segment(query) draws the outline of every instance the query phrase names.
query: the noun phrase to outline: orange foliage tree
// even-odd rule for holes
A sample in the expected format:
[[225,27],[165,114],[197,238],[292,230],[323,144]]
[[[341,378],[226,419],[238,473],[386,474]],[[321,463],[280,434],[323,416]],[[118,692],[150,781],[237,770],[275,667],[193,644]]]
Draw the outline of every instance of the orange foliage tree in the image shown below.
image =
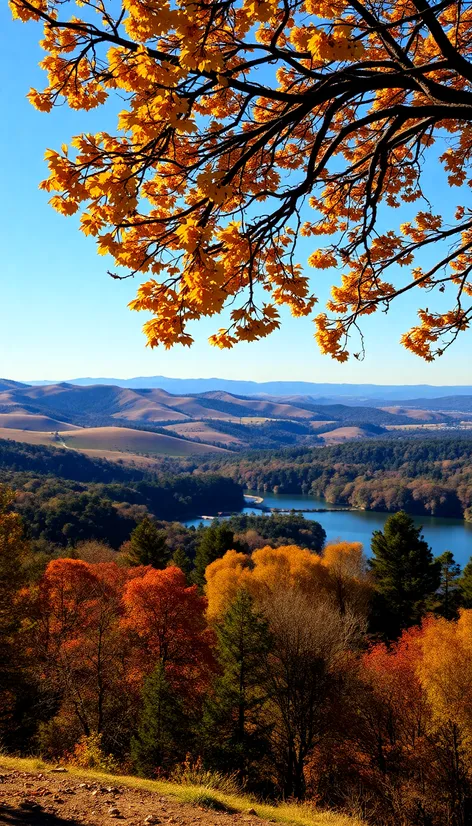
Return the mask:
[[428,618],[421,626],[404,631],[398,642],[389,648],[382,644],[374,646],[362,659],[359,675],[364,685],[369,687],[367,694],[359,690],[361,727],[361,758],[358,762],[358,777],[386,812],[391,812],[384,822],[399,823],[467,824],[472,798],[472,768],[471,728],[472,688],[470,677],[472,661],[472,611],[463,611],[457,622]]
[[[471,16],[468,4],[419,0],[249,0],[217,2],[206,0],[75,0],[9,0],[15,19],[43,22],[47,88],[30,92],[30,101],[43,112],[66,100],[71,108],[88,110],[105,104],[108,98],[125,98],[115,133],[80,134],[60,151],[48,150],[49,177],[42,183],[55,209],[68,216],[79,211],[82,231],[97,238],[99,254],[111,254],[119,268],[147,275],[131,307],[152,313],[144,328],[150,346],[192,343],[188,322],[229,309],[229,317],[209,341],[222,348],[264,337],[280,325],[280,307],[286,305],[295,317],[311,315],[316,299],[295,247],[300,236],[326,239],[326,246],[313,250],[307,261],[314,269],[342,268],[340,283],[333,287],[327,310],[316,315],[316,337],[321,350],[343,362],[348,356],[348,340],[364,316],[389,306],[401,294],[422,289],[429,295],[418,311],[419,320],[403,337],[403,345],[429,361],[444,350],[471,323],[472,212],[460,194],[454,216],[435,214],[424,189],[425,161],[439,162],[451,188],[471,181],[472,120]],[[446,291],[450,294],[446,310],[442,300],[432,309],[430,294]],[[408,216],[401,223],[388,212],[408,205]],[[437,250],[431,262],[421,253],[435,245]]]
[[79,736],[104,735],[118,742],[120,735],[120,724],[126,704],[127,664],[128,660],[126,640],[120,632],[121,600],[123,585],[127,577],[126,569],[120,568],[114,563],[87,563],[81,560],[59,559],[50,562],[38,586],[30,587],[31,654],[37,661],[45,694],[55,699],[59,711],[44,732],[44,744],[47,748],[55,741],[59,752],[67,746],[73,746]]
[[172,686],[179,694],[195,703],[208,678],[213,634],[207,629],[205,616],[206,600],[198,595],[196,586],[188,587],[183,573],[177,568],[158,570],[148,567],[125,568],[113,563],[88,563],[82,560],[59,559],[50,562],[38,585],[31,585],[23,594],[25,642],[35,663],[46,704],[57,710],[42,727],[40,738],[43,746],[49,753],[58,755],[73,747],[80,737],[101,737],[105,747],[119,754],[126,748],[140,708],[140,697],[144,681],[156,668],[161,667]]

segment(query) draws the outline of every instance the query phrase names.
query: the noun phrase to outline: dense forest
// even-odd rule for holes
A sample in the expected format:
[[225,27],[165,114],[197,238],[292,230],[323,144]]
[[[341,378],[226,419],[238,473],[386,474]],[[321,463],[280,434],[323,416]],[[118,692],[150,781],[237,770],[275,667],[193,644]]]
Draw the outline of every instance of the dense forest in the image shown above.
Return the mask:
[[[72,451],[0,441],[0,741],[7,752],[67,762],[80,767],[172,778],[179,782],[230,783],[267,799],[297,799],[360,816],[372,826],[467,826],[472,803],[472,738],[470,672],[472,657],[472,561],[462,571],[449,550],[436,559],[407,512],[397,511],[373,537],[368,561],[359,542],[327,543],[323,526],[296,513],[243,515],[243,485],[316,492],[347,503],[362,484],[378,490],[447,490],[466,501],[471,444],[467,439],[392,440],[307,450],[266,451],[223,460],[161,459],[154,473],[89,458]],[[197,512],[233,511],[231,517],[194,528],[177,521]]]
[[378,439],[351,442],[335,446],[314,449],[294,448],[276,452],[254,452],[235,459],[231,457],[209,462],[204,467],[228,476],[249,489],[285,493],[301,493],[324,497],[329,504],[348,505],[357,508],[394,512],[401,509],[414,514],[472,518],[472,438],[456,436],[447,438]]
[[449,551],[436,559],[409,516],[402,511],[388,518],[383,530],[373,533],[371,562],[367,562],[359,542],[325,543],[324,529],[298,515],[239,516],[196,530],[142,516],[117,553],[101,541],[74,541],[61,549],[29,540],[28,513],[19,514],[16,495],[0,484],[0,739],[7,753],[41,755],[43,759],[115,773],[124,772],[247,791],[269,800],[297,800],[359,816],[374,826],[466,826],[472,798],[472,775],[470,662],[472,655],[472,562],[462,572]]
[[169,521],[185,519],[208,511],[214,513],[240,510],[244,504],[241,486],[229,478],[211,473],[200,475],[182,472],[175,474],[176,464],[162,461],[159,473],[150,473],[103,460],[89,458],[78,452],[6,441],[0,441],[0,480],[15,490],[18,511],[24,517],[28,538],[64,546],[88,539],[104,540],[116,549],[129,537],[131,531],[143,516],[148,515]]

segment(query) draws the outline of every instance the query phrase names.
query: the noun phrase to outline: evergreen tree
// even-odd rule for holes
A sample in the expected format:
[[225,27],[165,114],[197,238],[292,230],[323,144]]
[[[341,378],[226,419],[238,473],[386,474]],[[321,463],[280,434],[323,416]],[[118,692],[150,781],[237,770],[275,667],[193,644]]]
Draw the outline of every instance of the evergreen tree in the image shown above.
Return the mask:
[[464,568],[459,583],[461,598],[461,604],[465,609],[472,609],[472,557]]
[[240,544],[234,540],[234,533],[225,523],[221,523],[216,520],[208,528],[203,531],[202,536],[197,546],[195,560],[195,569],[193,575],[194,581],[202,591],[205,583],[205,570],[210,563],[223,556],[230,549],[240,550]]
[[373,608],[372,629],[382,632],[388,639],[396,639],[404,629],[419,623],[426,612],[428,599],[436,592],[440,585],[440,563],[434,560],[430,548],[421,533],[421,528],[416,528],[411,517],[401,511],[388,517],[383,531],[374,531],[371,543],[373,556],[370,563],[376,589]]
[[[136,771],[142,776],[153,776],[158,768],[170,768],[185,756],[185,745],[188,745],[188,734],[185,718],[181,703],[172,690],[166,677],[165,669],[160,663],[145,681],[142,697],[143,702],[136,736],[131,740],[131,758]],[[185,734],[187,739],[185,744]]]
[[132,532],[130,538],[130,547],[126,559],[127,563],[132,566],[146,565],[150,565],[157,569],[161,569],[165,567],[169,558],[170,554],[166,539],[166,532],[158,529],[155,523],[147,517],[140,522]]
[[184,549],[180,545],[174,552],[171,559],[169,564],[173,566],[177,567],[188,577],[192,567],[191,562]]
[[207,701],[203,721],[204,738],[207,758],[211,765],[225,772],[237,771],[242,782],[255,775],[254,768],[269,751],[268,738],[271,727],[264,710],[268,692],[267,658],[271,645],[271,638],[267,621],[254,609],[253,600],[245,590],[241,590],[217,628],[217,658],[222,672],[215,681],[211,695]]
[[458,619],[458,610],[461,603],[461,594],[460,581],[461,569],[459,564],[455,562],[454,557],[451,551],[446,551],[435,560],[440,566],[440,584],[434,600],[434,612],[448,620]]

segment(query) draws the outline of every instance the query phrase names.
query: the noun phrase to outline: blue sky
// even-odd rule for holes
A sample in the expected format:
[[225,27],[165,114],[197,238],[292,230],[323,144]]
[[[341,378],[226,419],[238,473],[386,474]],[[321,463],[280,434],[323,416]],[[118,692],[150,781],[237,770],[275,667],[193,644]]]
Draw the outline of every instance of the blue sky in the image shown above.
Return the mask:
[[[71,112],[64,106],[47,115],[34,110],[25,97],[31,85],[41,89],[46,83],[37,65],[42,53],[37,43],[41,30],[34,24],[13,23],[6,2],[0,6],[0,75],[2,79],[3,125],[0,134],[0,173],[1,187],[0,218],[2,299],[0,309],[0,376],[18,379],[65,379],[82,376],[110,376],[161,375],[187,377],[217,376],[234,379],[393,383],[472,384],[472,378],[466,353],[471,351],[472,333],[467,333],[439,360],[430,366],[407,352],[398,343],[401,333],[416,321],[416,302],[426,303],[425,295],[404,297],[388,316],[380,314],[364,323],[367,351],[366,360],[339,365],[318,352],[313,336],[313,323],[308,319],[293,319],[287,312],[282,329],[264,341],[223,352],[209,346],[206,339],[219,326],[217,318],[199,322],[191,331],[197,340],[192,349],[177,347],[170,351],[146,349],[141,329],[145,314],[130,313],[126,305],[133,296],[138,282],[115,282],[105,272],[113,264],[96,255],[94,241],[77,231],[77,220],[57,215],[47,204],[48,195],[38,190],[38,182],[47,175],[43,157],[46,148],[58,148],[77,132],[113,129],[114,117],[102,109],[88,114]],[[457,191],[450,193],[441,170],[435,164],[429,172],[429,184],[435,203],[451,209],[460,199]],[[333,274],[313,271],[313,289],[320,299],[319,308],[328,294]],[[300,251],[300,261],[305,262],[313,247],[305,241]]]

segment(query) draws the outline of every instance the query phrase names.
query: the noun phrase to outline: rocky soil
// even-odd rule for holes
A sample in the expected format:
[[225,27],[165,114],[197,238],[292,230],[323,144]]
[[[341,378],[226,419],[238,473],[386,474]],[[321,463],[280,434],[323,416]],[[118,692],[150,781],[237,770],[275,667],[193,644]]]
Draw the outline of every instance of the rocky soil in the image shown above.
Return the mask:
[[179,802],[169,797],[164,797],[156,793],[120,785],[108,785],[71,775],[64,770],[29,772],[3,770],[0,764],[0,824],[12,826],[104,826],[121,823],[125,826],[143,826],[155,824],[162,826],[260,826],[265,823],[250,812],[230,814]]

